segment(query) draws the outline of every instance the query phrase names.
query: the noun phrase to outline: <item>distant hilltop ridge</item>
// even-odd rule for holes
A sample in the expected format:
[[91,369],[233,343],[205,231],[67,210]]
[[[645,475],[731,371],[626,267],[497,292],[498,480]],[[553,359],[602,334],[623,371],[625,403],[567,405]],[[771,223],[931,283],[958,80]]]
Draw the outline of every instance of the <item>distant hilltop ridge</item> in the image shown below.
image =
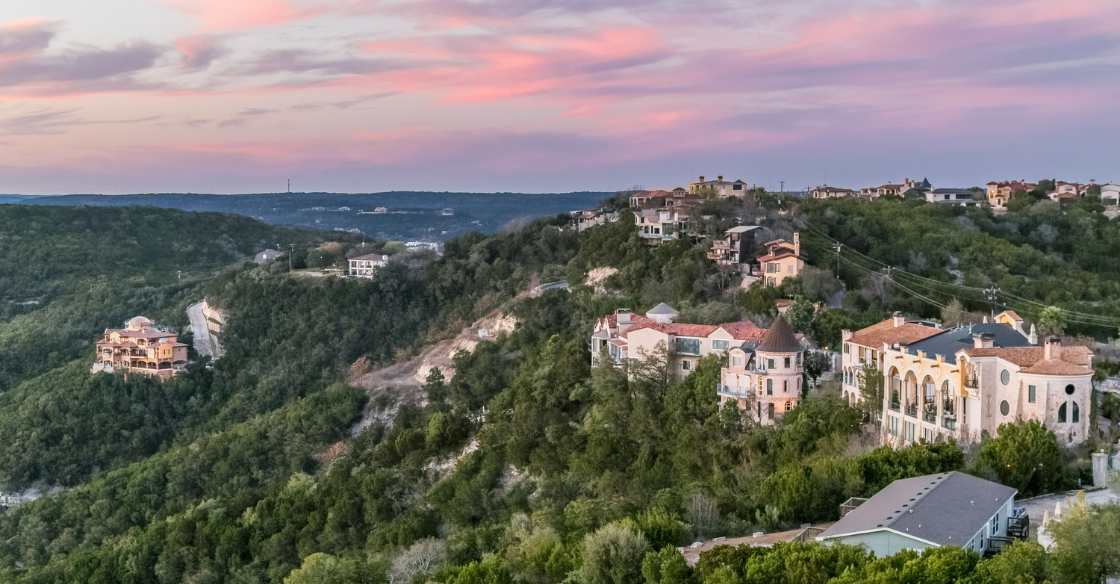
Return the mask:
[[[354,194],[317,192],[267,193],[234,195],[177,193],[112,195],[73,194],[69,195],[0,195],[0,203],[31,205],[80,206],[125,206],[136,205],[178,209],[188,211],[229,213],[251,217],[271,224],[329,231],[336,230],[362,234],[376,239],[406,241],[444,241],[471,231],[494,233],[514,220],[567,214],[571,209],[596,205],[599,200],[612,196],[611,192],[539,193],[469,193],[397,191],[393,192]],[[384,207],[384,212],[371,212]]]

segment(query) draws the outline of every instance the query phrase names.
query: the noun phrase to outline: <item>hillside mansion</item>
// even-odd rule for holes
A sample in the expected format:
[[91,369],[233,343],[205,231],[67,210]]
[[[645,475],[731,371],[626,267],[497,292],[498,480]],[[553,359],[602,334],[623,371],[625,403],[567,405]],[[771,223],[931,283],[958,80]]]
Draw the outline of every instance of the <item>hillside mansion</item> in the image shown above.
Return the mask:
[[95,361],[90,373],[103,372],[143,373],[165,381],[183,369],[187,363],[187,344],[178,342],[176,333],[157,330],[150,320],[141,316],[129,319],[124,329],[108,329],[104,331],[103,338],[96,343]]

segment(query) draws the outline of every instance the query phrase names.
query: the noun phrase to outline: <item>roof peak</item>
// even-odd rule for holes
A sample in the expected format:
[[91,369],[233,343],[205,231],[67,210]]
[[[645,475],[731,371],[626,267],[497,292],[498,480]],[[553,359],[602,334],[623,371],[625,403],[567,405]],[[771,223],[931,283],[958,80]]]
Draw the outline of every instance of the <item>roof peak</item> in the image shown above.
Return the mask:
[[756,350],[760,352],[781,353],[785,353],[798,352],[802,350],[801,344],[797,339],[792,329],[783,316],[779,315],[774,321]]

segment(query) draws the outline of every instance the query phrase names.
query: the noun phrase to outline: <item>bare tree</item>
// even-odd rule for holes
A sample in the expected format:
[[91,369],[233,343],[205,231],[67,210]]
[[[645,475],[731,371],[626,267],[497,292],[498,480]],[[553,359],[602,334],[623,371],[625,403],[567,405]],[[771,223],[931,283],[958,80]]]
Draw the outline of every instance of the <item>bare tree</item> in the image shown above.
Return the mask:
[[406,584],[410,582],[418,575],[427,575],[433,573],[438,565],[445,559],[446,555],[445,543],[441,540],[433,538],[426,538],[417,541],[411,546],[394,557],[388,574],[389,584]]
[[695,493],[689,501],[686,507],[686,522],[690,524],[698,537],[704,538],[714,535],[720,524],[720,515],[716,501],[704,493]]

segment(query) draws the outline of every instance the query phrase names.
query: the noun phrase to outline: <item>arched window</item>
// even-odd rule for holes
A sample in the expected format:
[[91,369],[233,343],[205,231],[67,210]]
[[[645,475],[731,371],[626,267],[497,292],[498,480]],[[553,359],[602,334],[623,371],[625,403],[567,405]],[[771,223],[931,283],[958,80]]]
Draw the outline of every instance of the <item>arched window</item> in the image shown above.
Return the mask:
[[1058,423],[1065,423],[1067,419],[1067,404],[1063,403],[1058,410]]
[[1072,402],[1072,423],[1079,423],[1079,407],[1076,402]]
[[793,404],[792,399],[791,401],[787,401],[785,405],[785,411],[788,412],[792,410]]

